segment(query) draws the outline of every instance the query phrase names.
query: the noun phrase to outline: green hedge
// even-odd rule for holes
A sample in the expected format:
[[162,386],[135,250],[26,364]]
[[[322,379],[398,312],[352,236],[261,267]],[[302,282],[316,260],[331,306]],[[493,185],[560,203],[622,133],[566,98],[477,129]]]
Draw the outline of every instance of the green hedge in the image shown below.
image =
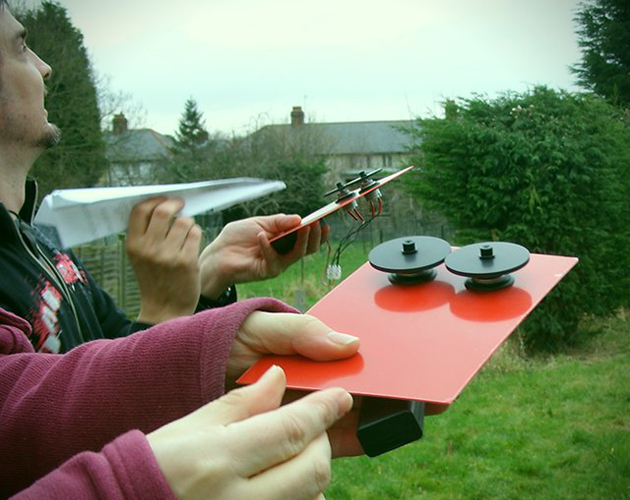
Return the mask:
[[414,160],[421,167],[407,183],[408,189],[426,205],[443,213],[458,230],[456,243],[463,244],[487,239],[517,242],[534,252],[578,256],[580,263],[524,324],[525,344],[534,349],[556,350],[569,343],[583,314],[606,316],[621,306],[630,304],[630,281],[628,277],[630,241],[630,134],[626,113],[589,94],[564,92],[538,87],[521,94],[509,93],[492,100],[482,97],[445,102],[445,118],[419,119],[415,128],[410,131],[423,155]]

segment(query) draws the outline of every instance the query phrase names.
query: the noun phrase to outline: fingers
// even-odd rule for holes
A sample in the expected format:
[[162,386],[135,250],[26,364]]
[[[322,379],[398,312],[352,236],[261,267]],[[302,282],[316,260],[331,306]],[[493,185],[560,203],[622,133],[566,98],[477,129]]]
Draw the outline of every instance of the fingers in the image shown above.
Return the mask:
[[200,226],[194,223],[194,220],[192,226],[186,235],[181,250],[182,254],[184,254],[186,260],[189,259],[196,259],[198,258],[202,237],[202,230]]
[[129,227],[129,231],[135,234],[142,235],[147,233],[158,236],[164,237],[168,231],[172,218],[184,207],[184,201],[180,198],[155,197],[143,201],[135,205],[130,215]]
[[286,380],[284,372],[280,367],[274,365],[254,384],[234,390],[198,411],[205,410],[208,416],[208,424],[224,425],[241,421],[257,414],[274,410],[280,406],[286,385]]
[[[258,217],[258,224],[264,229],[266,238],[271,237],[299,226],[301,220],[301,216],[295,214],[291,215],[278,214],[278,215]],[[300,250],[295,253],[301,256],[308,253],[312,253],[318,249],[321,243],[321,229],[318,223],[315,222],[298,230],[298,240],[294,248]],[[310,231],[305,231],[307,226]]]
[[330,232],[331,226],[322,220],[320,220],[322,230],[322,234],[321,243],[322,245],[326,243],[328,240]]
[[[352,408],[352,397],[344,389],[334,388],[310,394],[302,399],[271,412],[263,413],[228,427],[235,439],[230,449],[235,460],[234,467],[242,477],[250,477],[262,471],[266,471],[273,466],[278,466],[305,452],[316,438],[324,435],[315,446],[318,455],[328,462],[330,458],[330,447],[325,431]],[[305,498],[311,498],[323,489],[309,493]],[[323,455],[321,447],[325,444],[325,448]],[[319,470],[317,475],[321,477]]]
[[268,234],[268,236],[272,236],[282,232],[287,231],[299,225],[301,221],[301,216],[294,214],[290,215],[280,214],[268,216],[262,216],[255,218],[258,223]]
[[271,245],[266,234],[263,232],[258,233],[258,241],[264,260],[270,264],[276,270],[271,275],[278,275],[283,269],[296,262],[306,255],[310,232],[311,232],[310,225],[297,230],[297,240],[292,250],[285,255],[280,256]]
[[254,491],[265,492],[256,498],[268,499],[282,498],[289,500],[319,500],[323,498],[322,493],[330,483],[331,474],[330,453],[330,446],[325,434],[321,434],[308,444],[300,455],[250,479],[250,485]]
[[[357,430],[359,419],[362,400],[361,396],[353,396],[353,406],[351,410],[340,419],[327,431],[332,453],[332,458],[351,457],[364,455],[365,453],[357,436]],[[281,403],[285,405],[302,398],[308,393],[303,391],[286,390]]]
[[145,200],[135,205],[130,214],[128,228],[128,235],[142,235],[146,232],[150,219],[151,215],[156,207],[161,203],[168,199],[164,196],[160,196]]
[[[184,207],[184,201],[179,198],[170,198],[156,206],[150,216],[149,222],[146,231],[146,235],[157,241],[163,240],[170,231],[172,221],[174,226],[177,226],[175,222],[185,218],[178,218],[173,221],[176,215]],[[184,223],[180,223],[178,227],[175,228],[175,233],[180,235],[183,231],[183,227],[187,226],[185,219]]]
[[198,255],[201,238],[201,228],[195,224],[194,218],[188,217],[176,217],[176,214],[184,207],[184,201],[179,198],[156,197],[141,202],[134,206],[130,215],[128,230],[128,251],[133,255],[146,253],[150,255],[156,253],[160,247],[169,258],[176,252],[183,251],[186,255],[194,253],[194,258]]
[[265,232],[260,232],[257,236],[257,240],[260,248],[263,259],[267,262],[273,262],[278,259],[278,254],[273,248]]
[[296,242],[292,250],[285,257],[288,261],[294,262],[300,259],[306,255],[309,239],[312,229],[311,225],[303,227],[296,232],[298,233]]
[[291,252],[284,257],[293,262],[298,260],[304,256],[312,254],[318,251],[322,244],[324,244],[327,240],[330,229],[330,226],[326,225],[322,227],[318,220],[298,230],[297,240]]
[[357,434],[361,411],[362,403],[362,395],[353,396],[353,408],[339,420],[328,431],[328,436],[331,443],[332,454],[333,458],[362,455],[364,454],[362,446],[358,439]]
[[351,409],[353,403],[351,396],[342,389],[331,389],[311,394],[289,405],[278,408],[285,388],[284,371],[274,366],[255,384],[232,392],[218,400],[149,434],[147,438],[165,477],[178,498],[255,499],[268,500],[319,500],[330,479],[331,448],[325,431]]
[[313,316],[288,313],[272,313],[260,311],[255,311],[248,316],[242,325],[238,335],[238,339],[256,352],[283,355],[299,354],[317,361],[325,361],[346,358],[353,355],[358,351],[360,344],[359,338],[352,335],[334,331],[324,323]]
[[309,237],[307,242],[306,253],[308,255],[315,253],[320,247],[322,243],[322,228],[318,221],[310,224],[310,230]]
[[363,456],[365,453],[356,433],[357,429],[356,427],[352,430],[348,430],[332,429],[328,431],[328,435],[331,444],[332,456],[334,458]]

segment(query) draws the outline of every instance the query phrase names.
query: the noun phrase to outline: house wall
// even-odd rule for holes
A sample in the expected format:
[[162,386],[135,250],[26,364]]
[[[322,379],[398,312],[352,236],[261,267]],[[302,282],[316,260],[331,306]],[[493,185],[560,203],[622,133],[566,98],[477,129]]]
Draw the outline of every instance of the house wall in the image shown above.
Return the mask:
[[139,162],[111,163],[105,181],[110,186],[128,186],[135,185],[156,184],[155,172],[163,166],[163,162],[147,161],[137,161]]
[[329,170],[327,177],[327,181],[333,185],[340,180],[344,180],[348,172],[356,173],[365,170],[374,170],[380,168],[396,170],[404,166],[408,166],[410,159],[409,155],[393,153],[387,154],[359,155],[331,155],[327,157],[327,163]]

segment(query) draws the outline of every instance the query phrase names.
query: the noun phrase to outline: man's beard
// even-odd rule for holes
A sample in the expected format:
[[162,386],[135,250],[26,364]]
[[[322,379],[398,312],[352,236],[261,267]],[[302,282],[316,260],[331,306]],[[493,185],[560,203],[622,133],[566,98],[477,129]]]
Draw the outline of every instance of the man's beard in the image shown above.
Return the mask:
[[54,147],[60,142],[62,134],[60,128],[53,124],[48,124],[46,133],[42,135],[36,146],[45,149],[49,149]]
[[37,133],[31,128],[23,125],[24,119],[18,120],[11,112],[10,108],[4,105],[2,97],[0,95],[0,142],[7,144],[12,144],[19,147],[36,148],[42,150],[50,149],[58,144],[61,139],[62,133],[58,126],[47,122]]

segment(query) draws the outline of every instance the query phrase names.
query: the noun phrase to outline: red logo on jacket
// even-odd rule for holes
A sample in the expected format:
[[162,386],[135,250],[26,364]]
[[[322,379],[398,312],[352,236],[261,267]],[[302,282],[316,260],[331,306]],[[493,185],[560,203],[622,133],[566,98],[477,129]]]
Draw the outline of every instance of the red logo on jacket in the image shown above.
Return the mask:
[[60,341],[57,336],[60,329],[58,319],[58,313],[63,299],[61,294],[54,286],[43,280],[36,290],[39,299],[35,310],[30,313],[34,332],[37,337],[36,348],[39,352],[56,353],[60,352]]
[[65,284],[72,285],[78,283],[87,284],[87,280],[84,272],[80,270],[67,254],[57,253],[54,258],[56,268],[64,280]]

